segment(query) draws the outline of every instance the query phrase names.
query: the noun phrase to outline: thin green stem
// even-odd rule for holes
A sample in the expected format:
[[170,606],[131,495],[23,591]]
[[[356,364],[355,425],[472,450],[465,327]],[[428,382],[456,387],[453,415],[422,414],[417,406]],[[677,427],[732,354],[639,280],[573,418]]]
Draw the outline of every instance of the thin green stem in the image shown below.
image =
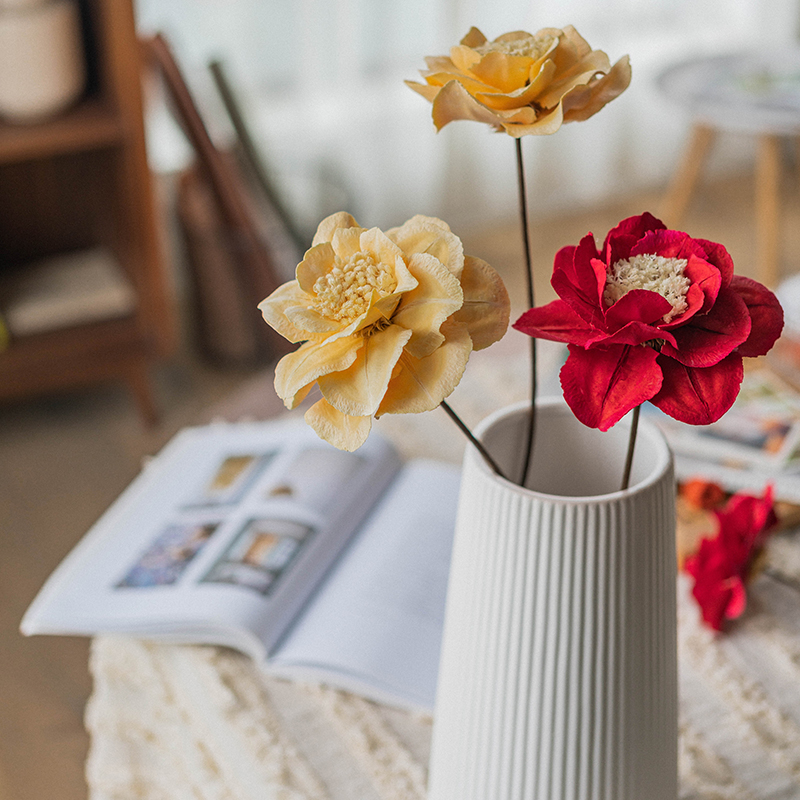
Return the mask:
[[466,436],[470,442],[479,452],[493,471],[500,477],[507,478],[481,442],[476,438],[465,424],[447,402],[442,400],[440,405],[446,412],[459,428]]
[[634,451],[638,428],[641,405],[634,407],[629,438],[626,459],[621,488],[624,492],[629,486]]
[[[523,239],[527,281],[528,301],[528,308],[535,308],[534,278],[532,265],[527,206],[527,195],[522,152],[521,139],[515,138],[520,217]],[[536,430],[537,367],[537,343],[535,337],[530,337],[531,380],[531,404],[526,433],[526,444],[520,485],[524,487],[527,478],[534,446]]]

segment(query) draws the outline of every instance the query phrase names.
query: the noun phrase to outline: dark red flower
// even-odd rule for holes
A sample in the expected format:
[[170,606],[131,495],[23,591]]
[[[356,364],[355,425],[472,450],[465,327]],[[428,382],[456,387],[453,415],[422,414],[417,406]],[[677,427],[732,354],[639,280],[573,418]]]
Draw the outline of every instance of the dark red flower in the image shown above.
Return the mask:
[[626,219],[609,232],[600,252],[591,233],[576,246],[564,247],[557,253],[551,282],[560,299],[525,312],[512,327],[529,335],[569,344],[569,356],[560,375],[565,398],[578,420],[591,427],[607,430],[629,411],[648,399],[671,417],[693,424],[708,424],[720,418],[736,399],[743,374],[742,357],[763,355],[773,346],[783,327],[783,311],[774,294],[756,281],[733,275],[732,259],[722,245],[670,230],[648,213]]
[[753,566],[777,520],[774,510],[772,488],[768,487],[763,498],[742,494],[733,495],[723,509],[715,510],[719,528],[716,537],[703,539],[697,552],[685,560],[684,570],[695,579],[692,593],[700,607],[703,620],[715,630],[723,630],[724,622],[741,616],[746,606],[746,585],[752,576]]

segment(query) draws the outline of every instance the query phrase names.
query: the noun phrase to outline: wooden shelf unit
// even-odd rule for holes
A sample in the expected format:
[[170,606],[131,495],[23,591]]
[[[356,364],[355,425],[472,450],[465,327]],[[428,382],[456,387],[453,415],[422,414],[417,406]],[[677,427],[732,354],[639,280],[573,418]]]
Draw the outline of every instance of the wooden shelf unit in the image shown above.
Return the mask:
[[72,109],[51,120],[24,126],[0,123],[0,280],[34,260],[98,245],[109,247],[137,293],[136,311],[130,318],[104,321],[16,339],[0,355],[0,401],[104,381],[126,380],[148,421],[156,415],[148,381],[149,361],[173,353],[176,341],[175,311],[164,267],[151,178],[146,156],[142,103],[140,47],[135,28],[132,0],[80,0],[89,64],[90,79],[86,97]]

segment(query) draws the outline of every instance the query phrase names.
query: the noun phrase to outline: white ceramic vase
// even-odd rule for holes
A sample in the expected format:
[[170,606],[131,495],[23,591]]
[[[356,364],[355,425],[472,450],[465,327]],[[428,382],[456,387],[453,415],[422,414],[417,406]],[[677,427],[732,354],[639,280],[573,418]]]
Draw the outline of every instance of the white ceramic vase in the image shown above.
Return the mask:
[[[659,430],[643,420],[639,427],[629,490],[619,492],[629,432],[626,419],[606,433],[582,426],[561,401],[539,403],[535,457],[526,490],[496,476],[473,447],[465,456],[448,596],[430,764],[429,800],[675,800],[677,796],[677,694],[675,492],[671,452]],[[521,460],[525,404],[494,413],[475,430],[506,474],[515,474]]]

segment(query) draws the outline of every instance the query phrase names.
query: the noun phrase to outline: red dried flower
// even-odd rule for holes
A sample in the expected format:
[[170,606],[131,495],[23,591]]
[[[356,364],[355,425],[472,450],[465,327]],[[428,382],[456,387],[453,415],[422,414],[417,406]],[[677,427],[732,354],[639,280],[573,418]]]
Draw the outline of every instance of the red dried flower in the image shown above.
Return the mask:
[[711,510],[722,503],[725,497],[725,492],[717,483],[700,478],[694,478],[683,483],[679,490],[680,494],[689,505],[693,508],[703,510]]
[[695,579],[692,593],[700,607],[704,621],[715,630],[722,631],[725,621],[740,617],[746,606],[746,584],[752,576],[753,566],[777,520],[774,510],[772,487],[768,487],[763,498],[742,494],[733,495],[723,509],[714,512],[718,520],[719,528],[716,537],[703,539],[697,552],[685,560],[684,570]]
[[529,335],[569,344],[569,356],[560,375],[565,398],[576,417],[588,426],[606,430],[632,409],[648,399],[673,418],[693,424],[708,424],[720,418],[736,399],[743,374],[742,357],[763,355],[772,347],[783,327],[783,311],[774,294],[758,282],[733,274],[732,258],[722,245],[670,230],[648,213],[626,219],[609,232],[599,252],[590,233],[576,246],[563,247],[556,255],[551,283],[560,299],[525,312],[512,327]]

